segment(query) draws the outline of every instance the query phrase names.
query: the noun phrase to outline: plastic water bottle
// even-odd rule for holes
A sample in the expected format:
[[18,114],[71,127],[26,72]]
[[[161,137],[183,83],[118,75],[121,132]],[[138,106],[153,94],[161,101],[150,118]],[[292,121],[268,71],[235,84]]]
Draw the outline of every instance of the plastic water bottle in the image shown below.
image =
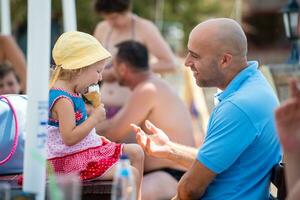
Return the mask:
[[127,155],[122,155],[120,159],[119,163],[117,163],[117,168],[114,177],[112,189],[112,194],[111,199],[114,200],[136,200],[136,191],[134,179],[130,166],[130,163]]

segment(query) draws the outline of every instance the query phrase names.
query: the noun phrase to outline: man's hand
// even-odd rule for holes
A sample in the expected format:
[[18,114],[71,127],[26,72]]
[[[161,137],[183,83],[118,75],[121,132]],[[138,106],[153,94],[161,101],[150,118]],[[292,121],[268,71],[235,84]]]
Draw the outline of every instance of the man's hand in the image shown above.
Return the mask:
[[148,155],[159,158],[167,158],[170,152],[171,152],[171,148],[169,145],[170,141],[167,135],[160,129],[154,126],[150,121],[146,120],[145,124],[147,128],[149,131],[149,135],[144,132],[140,127],[134,124],[131,124],[136,134],[137,143],[141,146]]
[[290,98],[279,107],[276,111],[276,123],[281,142],[286,152],[287,151],[288,151],[292,153],[300,153],[300,98],[300,91],[297,85],[297,81],[293,79],[290,83],[290,94],[291,94]]

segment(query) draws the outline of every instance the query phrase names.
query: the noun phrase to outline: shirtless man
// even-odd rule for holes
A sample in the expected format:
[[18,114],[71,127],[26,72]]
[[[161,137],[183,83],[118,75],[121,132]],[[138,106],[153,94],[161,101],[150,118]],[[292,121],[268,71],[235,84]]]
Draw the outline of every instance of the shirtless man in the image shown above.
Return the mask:
[[[124,41],[131,40],[138,41],[146,46],[150,55],[154,57],[151,61],[149,66],[152,71],[158,73],[175,72],[176,66],[175,57],[172,52],[171,49],[163,38],[156,26],[150,21],[134,14],[131,10],[131,0],[95,0],[94,7],[96,13],[100,15],[104,20],[98,23],[93,34],[110,52],[114,56],[117,50],[114,45]],[[113,69],[108,67],[103,71],[103,83],[101,86],[102,101],[105,105],[107,112],[107,117],[110,118],[122,107],[130,95],[130,90],[126,87],[122,87],[114,80]]]
[[22,52],[16,43],[14,39],[10,36],[8,36],[0,35],[0,63],[7,63],[11,64],[14,69],[16,73],[20,78],[21,84],[21,91],[25,93],[26,87],[26,63],[25,58]]
[[[133,91],[128,101],[120,111],[111,119],[99,124],[98,133],[114,141],[124,141],[128,139],[131,130],[130,123],[134,123],[140,125],[144,124],[145,119],[149,119],[160,126],[162,130],[168,133],[170,138],[175,141],[190,146],[195,146],[192,126],[190,114],[184,104],[167,83],[155,75],[149,70],[148,59],[148,53],[146,47],[137,42],[131,41],[127,41],[117,45],[118,49],[113,65],[117,75],[117,79],[120,85],[128,86]],[[182,167],[170,161],[147,157],[145,158],[145,174],[142,187],[142,199],[146,200],[149,199],[169,199],[176,194],[176,189],[178,181],[184,172]],[[134,138],[131,142],[135,142]]]

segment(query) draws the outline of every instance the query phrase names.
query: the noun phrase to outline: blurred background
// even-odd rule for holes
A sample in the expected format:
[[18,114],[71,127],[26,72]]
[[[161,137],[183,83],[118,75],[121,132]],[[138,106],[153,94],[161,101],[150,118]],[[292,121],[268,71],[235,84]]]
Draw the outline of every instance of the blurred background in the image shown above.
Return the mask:
[[[188,35],[193,26],[206,19],[216,17],[228,17],[233,18],[240,22],[246,32],[249,42],[249,58],[259,60],[261,64],[278,63],[284,63],[290,52],[290,44],[288,40],[285,36],[281,10],[284,5],[289,1],[285,0],[191,0],[133,0],[133,11],[138,15],[149,19],[155,22],[174,51],[180,56],[184,56],[185,54]],[[26,55],[27,28],[27,0],[11,0],[12,27],[14,36],[15,36],[19,45]],[[76,6],[78,30],[90,33],[92,33],[97,23],[101,19],[93,10],[93,0],[76,0]],[[52,0],[52,45],[62,31],[62,8],[60,0]]]

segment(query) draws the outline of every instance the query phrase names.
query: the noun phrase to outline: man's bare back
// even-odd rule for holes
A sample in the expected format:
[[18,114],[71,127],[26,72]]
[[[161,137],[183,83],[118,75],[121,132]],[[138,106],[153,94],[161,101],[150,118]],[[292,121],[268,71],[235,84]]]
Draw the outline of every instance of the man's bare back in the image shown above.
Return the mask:
[[[193,135],[193,129],[190,115],[186,106],[176,93],[172,89],[168,83],[150,72],[150,75],[132,89],[132,94],[128,101],[117,115],[107,124],[99,125],[99,132],[103,135],[114,141],[130,143],[128,142],[136,142],[134,134],[130,134],[131,130],[130,123],[134,123],[143,126],[146,119],[148,119],[161,128],[164,132],[169,133],[169,137],[172,141],[191,146],[195,146],[195,143]],[[175,166],[172,162],[165,160],[146,157],[145,162],[145,172],[165,167],[168,167],[182,169],[178,166]]]
[[[179,143],[191,146],[195,146],[195,143],[193,135],[193,129],[190,115],[186,106],[180,98],[176,94],[169,85],[169,84],[154,75],[136,87],[133,91],[132,98],[129,99],[132,101],[136,101],[135,94],[138,95],[143,89],[148,87],[153,89],[155,94],[155,98],[153,98],[153,102],[151,111],[147,115],[144,113],[146,119],[148,119],[163,130],[164,132],[169,134],[169,138],[173,141]],[[173,163],[168,160],[164,160],[146,156],[145,163],[145,172],[164,167],[181,168],[178,166],[175,167],[174,163]],[[141,126],[145,126],[143,122]]]

